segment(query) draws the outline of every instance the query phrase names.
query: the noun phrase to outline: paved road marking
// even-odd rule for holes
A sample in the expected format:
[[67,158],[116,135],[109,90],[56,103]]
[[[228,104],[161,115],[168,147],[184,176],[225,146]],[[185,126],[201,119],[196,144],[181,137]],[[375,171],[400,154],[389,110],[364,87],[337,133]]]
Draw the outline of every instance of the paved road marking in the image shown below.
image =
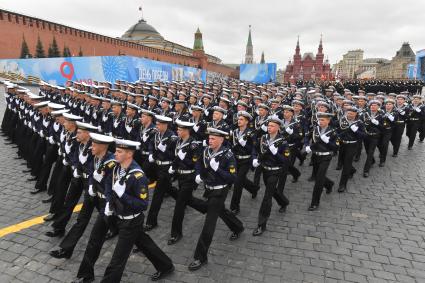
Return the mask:
[[[42,215],[22,222],[17,224],[16,224],[0,229],[0,238],[6,236],[6,235],[18,232],[24,229],[26,229],[35,225],[41,224],[45,222],[43,219],[46,215]],[[78,204],[74,209],[73,212],[78,212],[82,209],[82,204]],[[149,185],[149,189],[154,189],[156,185],[156,182],[153,183]]]

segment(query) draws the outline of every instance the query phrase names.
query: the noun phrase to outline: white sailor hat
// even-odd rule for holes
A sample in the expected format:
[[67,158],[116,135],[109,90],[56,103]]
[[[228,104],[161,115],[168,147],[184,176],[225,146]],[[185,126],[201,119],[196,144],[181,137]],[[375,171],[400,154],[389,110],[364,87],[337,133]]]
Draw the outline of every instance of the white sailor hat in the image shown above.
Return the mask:
[[139,149],[141,143],[140,142],[132,141],[133,140],[117,139],[116,138],[114,139],[116,146],[116,148],[120,148],[125,149],[135,150]]
[[282,105],[282,109],[284,110],[288,110],[294,112],[294,108],[292,106],[288,105]]
[[54,103],[50,102],[49,104],[48,102],[48,107],[52,109],[57,110],[64,109],[65,107],[65,105]]
[[281,125],[283,124],[283,121],[276,115],[270,115],[272,116],[268,117],[267,121],[270,123],[271,122]]
[[223,114],[226,114],[227,112],[228,111],[223,108],[219,106],[214,106],[213,108],[212,106],[212,111],[217,111]]
[[190,107],[192,111],[204,111],[204,108],[200,106],[196,105],[193,105]]
[[114,138],[111,136],[104,135],[96,133],[90,132],[89,134],[93,143],[102,144],[109,144],[114,142]]
[[156,121],[162,123],[168,123],[172,121],[172,118],[162,115],[155,115]]
[[82,120],[83,118],[79,116],[69,113],[63,113],[64,118],[70,121],[75,121]]
[[317,112],[316,114],[317,118],[332,118],[334,115],[332,113],[324,112]]
[[369,106],[373,104],[378,104],[376,105],[381,106],[381,102],[379,100],[373,99],[369,101],[368,104]]
[[142,114],[148,115],[154,117],[156,116],[156,113],[150,110],[142,108],[141,110]]
[[244,117],[250,121],[253,119],[252,115],[246,111],[238,111],[237,113],[237,117],[241,117],[240,116]]
[[127,102],[127,108],[129,108],[133,109],[137,111],[141,109],[140,107],[135,104]]
[[65,113],[69,112],[71,110],[67,109],[62,109],[60,110],[53,111],[49,114],[52,116],[61,116]]
[[196,124],[188,121],[185,121],[177,119],[175,122],[177,125],[177,127],[182,128],[191,128]]
[[78,121],[76,122],[78,129],[79,129],[91,132],[97,132],[98,128],[95,126],[94,126],[91,124]]
[[226,132],[225,131],[210,127],[208,127],[206,133],[209,135],[224,137],[228,136],[229,134]]
[[35,109],[36,108],[40,108],[48,106],[48,105],[50,101],[44,101],[34,104]]

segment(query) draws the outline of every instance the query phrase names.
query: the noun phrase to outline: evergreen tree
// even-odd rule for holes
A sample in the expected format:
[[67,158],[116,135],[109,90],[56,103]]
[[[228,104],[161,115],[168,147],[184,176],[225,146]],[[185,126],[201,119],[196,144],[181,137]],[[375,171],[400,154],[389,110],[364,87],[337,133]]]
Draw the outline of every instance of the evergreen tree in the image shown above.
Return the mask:
[[80,49],[78,55],[78,56],[82,57],[83,55],[83,53],[80,45]]
[[70,57],[72,56],[70,50],[67,46],[64,46],[63,53],[63,57]]
[[29,49],[24,36],[23,35],[23,39],[21,47],[21,53],[20,58],[30,58],[32,57],[29,51]]
[[53,55],[48,57],[59,57],[61,56],[58,45],[57,44],[55,37],[53,37],[53,40],[51,46],[52,51],[51,55]]
[[49,58],[54,57],[56,56],[53,55],[53,51],[52,46],[50,43],[48,50],[48,56]]
[[40,58],[44,58],[46,57],[43,45],[42,44],[40,37],[38,37],[36,48],[36,50],[35,57]]

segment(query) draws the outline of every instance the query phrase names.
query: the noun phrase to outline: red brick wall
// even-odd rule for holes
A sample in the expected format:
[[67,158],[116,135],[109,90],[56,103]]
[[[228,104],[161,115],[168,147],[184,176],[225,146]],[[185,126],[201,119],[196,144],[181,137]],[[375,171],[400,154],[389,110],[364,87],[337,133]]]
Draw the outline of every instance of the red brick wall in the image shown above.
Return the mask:
[[[175,54],[171,52],[153,48],[93,33],[30,17],[10,12],[4,10],[0,10],[0,58],[19,58],[21,49],[22,40],[24,36],[32,55],[34,56],[38,37],[41,39],[46,55],[49,45],[55,36],[60,52],[62,52],[65,44],[70,50],[72,55],[77,56],[81,47],[84,56],[116,56],[121,54],[140,57],[177,64],[195,67],[199,67],[201,63],[199,59],[194,57]],[[234,69],[221,65],[214,64],[212,67],[214,72],[219,72],[229,76],[234,72]],[[210,69],[208,64],[205,69]]]

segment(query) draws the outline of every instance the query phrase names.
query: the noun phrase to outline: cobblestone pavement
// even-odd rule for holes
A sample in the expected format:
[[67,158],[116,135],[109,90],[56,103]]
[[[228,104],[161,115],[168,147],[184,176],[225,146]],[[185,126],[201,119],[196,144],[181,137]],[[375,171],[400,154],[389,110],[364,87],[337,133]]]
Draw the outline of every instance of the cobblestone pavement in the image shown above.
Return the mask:
[[[306,181],[312,170],[307,163],[301,167],[302,175],[298,183],[292,184],[289,177],[285,191],[291,202],[286,214],[279,214],[275,202],[267,231],[260,237],[254,237],[250,234],[255,227],[262,193],[254,200],[244,191],[240,217],[246,229],[237,242],[228,241],[230,233],[220,220],[211,246],[208,266],[196,272],[188,272],[187,265],[191,262],[194,250],[204,219],[201,215],[188,207],[184,223],[184,238],[175,246],[167,246],[166,242],[169,236],[174,202],[170,197],[166,199],[160,212],[159,227],[149,233],[174,262],[177,270],[163,282],[380,282],[425,282],[425,196],[424,192],[425,176],[424,170],[425,144],[416,143],[412,151],[408,151],[405,139],[398,158],[389,157],[385,168],[373,167],[369,178],[365,179],[357,174],[349,184],[348,192],[343,194],[334,192],[330,195],[323,195],[320,210],[315,212],[307,212],[311,196],[313,183]],[[0,239],[0,282],[69,282],[75,276],[86,245],[91,226],[79,243],[71,260],[60,260],[50,257],[47,252],[57,246],[59,240],[46,237],[44,233],[49,230],[48,224],[40,224],[4,237]],[[45,194],[32,196],[29,191],[35,183],[26,181],[27,176],[21,172],[24,168],[19,160],[15,160],[16,151],[1,138],[0,143],[0,229],[47,213],[48,205],[40,203]],[[122,282],[148,282],[155,269],[142,255],[134,254],[129,259]],[[97,281],[101,277],[109,261],[115,240],[106,243],[96,266]],[[338,180],[340,171],[335,171],[335,157],[328,173],[334,181]],[[364,159],[354,165],[361,172]],[[1,117],[4,110],[4,102],[0,106]],[[75,221],[75,214],[68,227]],[[200,195],[202,191],[198,189],[195,194]]]

